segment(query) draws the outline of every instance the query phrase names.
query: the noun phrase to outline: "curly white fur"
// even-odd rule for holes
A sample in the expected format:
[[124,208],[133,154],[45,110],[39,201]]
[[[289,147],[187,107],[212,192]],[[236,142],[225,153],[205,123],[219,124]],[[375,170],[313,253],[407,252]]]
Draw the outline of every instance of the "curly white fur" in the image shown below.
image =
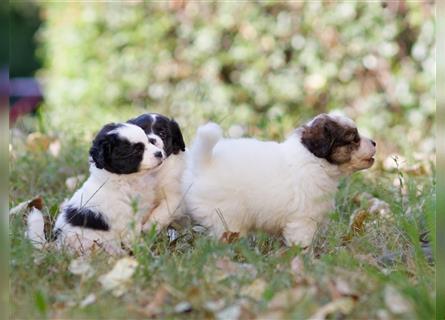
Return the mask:
[[[301,143],[299,130],[295,131],[288,139],[281,143],[260,141],[253,139],[223,139],[218,125],[210,122],[199,129],[194,143],[191,148],[183,180],[183,188],[185,195],[187,211],[197,222],[209,228],[211,234],[219,238],[225,231],[238,232],[242,235],[253,229],[260,229],[272,233],[282,233],[288,245],[298,244],[305,247],[310,244],[318,225],[329,211],[334,210],[334,195],[340,178],[350,166],[338,166],[315,156]],[[362,137],[362,145],[357,154],[369,156],[372,152],[369,141]]]

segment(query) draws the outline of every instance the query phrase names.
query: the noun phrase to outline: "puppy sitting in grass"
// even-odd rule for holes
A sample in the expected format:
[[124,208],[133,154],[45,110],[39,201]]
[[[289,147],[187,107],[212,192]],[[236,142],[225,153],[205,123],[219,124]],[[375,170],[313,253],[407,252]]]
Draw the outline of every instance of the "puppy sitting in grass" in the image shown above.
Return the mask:
[[[66,201],[62,206],[54,227],[52,236],[59,248],[63,247],[81,254],[89,253],[95,249],[102,248],[112,254],[124,253],[122,247],[128,247],[141,232],[143,217],[154,208],[156,180],[153,174],[161,167],[166,157],[164,150],[151,142],[141,127],[128,123],[112,123],[104,126],[94,139],[90,152],[90,175],[81,188],[77,190],[70,200]],[[33,235],[31,239],[40,239],[45,243],[45,236],[42,224],[36,224],[40,220],[30,216],[28,220],[28,235]]]
[[298,128],[283,142],[266,142],[253,139],[223,139],[220,127],[212,122],[199,128],[196,138],[191,148],[183,180],[183,189],[188,213],[195,221],[208,228],[211,234],[219,238],[227,231],[244,235],[251,230],[258,229],[268,232],[282,234],[287,244],[305,247],[310,245],[318,225],[334,207],[334,198],[340,178],[359,170],[367,169],[373,165],[376,150],[374,141],[360,135],[353,121],[346,117],[332,114],[321,114],[306,124]]

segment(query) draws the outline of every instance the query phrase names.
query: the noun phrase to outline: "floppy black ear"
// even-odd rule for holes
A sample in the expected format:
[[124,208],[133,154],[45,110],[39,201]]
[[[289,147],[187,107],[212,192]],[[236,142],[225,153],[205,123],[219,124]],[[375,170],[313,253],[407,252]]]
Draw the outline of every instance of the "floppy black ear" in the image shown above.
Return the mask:
[[89,153],[98,169],[102,169],[106,166],[106,162],[111,152],[111,142],[107,134],[112,130],[117,129],[118,125],[114,123],[109,123],[102,128],[96,136],[94,140],[90,149]]
[[301,141],[306,148],[316,156],[320,158],[328,158],[331,152],[332,147],[335,140],[335,134],[336,128],[334,123],[328,118],[324,117],[319,117],[321,118],[315,120],[310,126],[304,126],[302,133]]
[[105,166],[106,159],[110,157],[109,156],[111,148],[110,144],[107,138],[104,136],[99,139],[95,139],[89,153],[98,169],[103,169]]
[[172,136],[172,152],[173,154],[177,154],[181,151],[185,151],[185,145],[181,131],[178,124],[175,120],[171,119],[169,124]]

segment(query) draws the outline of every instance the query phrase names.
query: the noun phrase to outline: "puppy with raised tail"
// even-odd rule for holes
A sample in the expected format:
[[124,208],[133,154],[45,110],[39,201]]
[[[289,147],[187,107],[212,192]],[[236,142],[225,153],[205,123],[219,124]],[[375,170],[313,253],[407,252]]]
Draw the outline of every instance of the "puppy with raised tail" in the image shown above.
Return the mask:
[[374,141],[360,135],[353,121],[346,117],[332,114],[321,114],[306,124],[298,128],[283,142],[266,142],[253,139],[225,139],[219,126],[211,122],[199,128],[194,142],[191,148],[183,180],[183,191],[185,195],[187,211],[195,221],[208,228],[211,234],[220,238],[225,231],[237,232],[243,235],[256,229],[282,234],[287,244],[305,247],[310,245],[318,225],[334,207],[334,197],[341,177],[372,166],[376,150]]

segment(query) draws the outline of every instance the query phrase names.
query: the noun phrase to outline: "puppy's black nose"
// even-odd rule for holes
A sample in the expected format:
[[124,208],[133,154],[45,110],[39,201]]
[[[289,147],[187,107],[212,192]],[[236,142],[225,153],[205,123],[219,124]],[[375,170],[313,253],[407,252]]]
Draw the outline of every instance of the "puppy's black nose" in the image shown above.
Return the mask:
[[154,153],[154,156],[157,158],[162,158],[163,157],[162,152],[158,151],[159,152]]
[[371,143],[374,145],[372,146],[376,146],[376,142],[373,140],[371,140]]

